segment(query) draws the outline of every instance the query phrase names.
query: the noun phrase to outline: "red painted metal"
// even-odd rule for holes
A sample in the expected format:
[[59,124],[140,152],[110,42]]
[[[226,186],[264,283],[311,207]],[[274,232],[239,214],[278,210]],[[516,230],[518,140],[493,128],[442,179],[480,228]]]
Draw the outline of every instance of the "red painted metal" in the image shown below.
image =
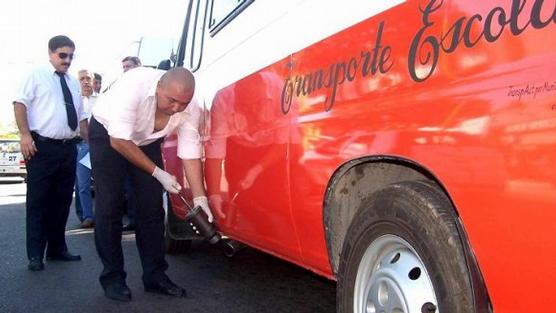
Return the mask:
[[[399,156],[411,160],[431,172],[447,190],[461,218],[497,312],[546,312],[555,290],[556,228],[556,41],[555,1],[544,1],[540,16],[547,24],[543,27],[535,23],[535,5],[543,1],[498,1],[409,1],[295,53],[221,90],[213,100],[211,112],[211,139],[205,146],[207,154],[206,169],[208,192],[224,197],[218,222],[220,230],[250,244],[333,279],[326,249],[323,221],[323,199],[326,187],[335,170],[347,161],[371,155]],[[426,38],[440,41],[437,65],[431,71],[434,50]],[[429,21],[433,23],[419,37],[419,32],[424,26],[423,11],[431,10]],[[322,69],[324,85],[319,87],[310,75]],[[499,26],[504,17],[507,24]]]

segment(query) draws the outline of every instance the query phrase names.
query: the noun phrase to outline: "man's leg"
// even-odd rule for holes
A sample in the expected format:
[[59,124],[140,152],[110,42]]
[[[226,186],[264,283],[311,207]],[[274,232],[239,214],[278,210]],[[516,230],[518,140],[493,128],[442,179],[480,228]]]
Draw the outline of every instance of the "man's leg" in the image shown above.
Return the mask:
[[48,241],[47,256],[57,257],[62,255],[62,253],[67,251],[67,247],[65,237],[65,233],[67,221],[71,204],[75,181],[76,155],[76,149],[75,145],[68,145],[60,144],[57,149],[58,163],[54,176],[55,182],[49,197],[48,220],[48,226],[47,239]]
[[[164,211],[162,205],[162,187],[158,181],[149,174],[130,164],[130,176],[136,207],[136,241],[143,267],[143,283],[148,284],[166,279],[165,271],[169,267],[164,257]],[[160,149],[160,141],[157,141],[141,148],[146,155],[159,167],[163,167]]]
[[44,251],[46,244],[46,217],[49,198],[50,188],[55,183],[53,174],[57,164],[51,155],[53,149],[46,143],[35,141],[38,151],[26,164],[28,174],[27,179],[26,210],[26,230],[27,252],[29,259],[36,258],[42,260],[44,255]]
[[96,210],[95,241],[97,251],[104,267],[99,279],[102,286],[105,290],[115,284],[125,284],[126,274],[124,270],[124,261],[121,243],[122,221],[123,212],[122,208],[124,187],[124,181],[127,169],[127,161],[117,152],[111,148],[108,135],[104,127],[93,118],[89,130],[89,137],[90,153],[95,183]]
[[128,224],[124,225],[124,229],[125,231],[134,230],[135,228],[135,210],[136,204],[134,203],[135,199],[133,196],[133,189],[131,186],[131,180],[129,176],[127,176],[125,182],[125,194],[127,214],[128,220]]
[[[165,274],[168,265],[164,258],[164,211],[162,205],[162,187],[159,182],[148,173],[142,171],[133,166],[131,172],[132,185],[136,202],[136,240],[143,267],[143,281],[146,291],[155,292],[177,297],[182,297],[186,296],[186,291],[172,282]],[[146,155],[159,167],[163,167],[160,148],[161,139],[151,144],[141,148]]]

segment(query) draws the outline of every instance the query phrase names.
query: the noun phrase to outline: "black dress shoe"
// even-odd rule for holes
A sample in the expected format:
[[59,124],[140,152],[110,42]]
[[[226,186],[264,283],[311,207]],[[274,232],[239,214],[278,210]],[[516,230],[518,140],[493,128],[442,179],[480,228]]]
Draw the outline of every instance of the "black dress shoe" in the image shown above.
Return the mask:
[[178,286],[168,279],[162,280],[156,283],[150,284],[145,284],[145,291],[150,292],[154,292],[171,296],[178,297],[186,297],[186,290]]
[[132,224],[125,224],[127,225],[123,225],[122,230],[122,231],[126,232],[124,231],[135,231],[135,226]]
[[130,290],[125,283],[114,283],[106,286],[104,290],[105,294],[105,296],[111,299],[118,301],[127,302],[131,301],[131,292]]
[[47,260],[58,261],[79,261],[81,260],[81,256],[79,255],[73,255],[66,251],[65,251],[60,254],[47,256]]
[[40,271],[44,270],[44,264],[41,258],[31,258],[28,265],[28,269],[31,271]]

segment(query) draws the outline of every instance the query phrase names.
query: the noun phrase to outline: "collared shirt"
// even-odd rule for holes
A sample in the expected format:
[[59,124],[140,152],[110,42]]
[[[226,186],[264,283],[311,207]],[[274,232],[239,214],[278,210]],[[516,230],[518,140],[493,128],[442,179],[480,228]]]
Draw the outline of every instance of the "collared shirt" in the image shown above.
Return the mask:
[[111,137],[132,141],[139,146],[150,144],[158,139],[174,132],[178,134],[178,156],[182,159],[196,159],[202,156],[202,146],[198,129],[201,112],[200,108],[196,101],[192,101],[184,111],[172,115],[164,129],[158,131],[154,130],[155,115],[157,107],[156,88],[159,80],[165,71],[144,67],[140,67],[126,73],[112,85],[110,89],[99,96],[93,111],[94,118],[104,126]]
[[[59,76],[55,73],[55,69],[52,65],[48,65],[35,69],[26,76],[16,93],[14,101],[24,104],[27,110],[27,117],[29,129],[36,132],[45,137],[56,139],[69,139],[78,135],[79,131],[79,127],[74,131],[68,126],[67,115],[65,107],[65,102]],[[72,95],[74,105],[79,121],[87,118],[82,105],[79,82],[72,76],[65,74],[65,78]]]
[[92,115],[92,110],[96,103],[98,95],[98,93],[94,92],[88,97],[84,96],[82,97],[83,109],[89,121]]

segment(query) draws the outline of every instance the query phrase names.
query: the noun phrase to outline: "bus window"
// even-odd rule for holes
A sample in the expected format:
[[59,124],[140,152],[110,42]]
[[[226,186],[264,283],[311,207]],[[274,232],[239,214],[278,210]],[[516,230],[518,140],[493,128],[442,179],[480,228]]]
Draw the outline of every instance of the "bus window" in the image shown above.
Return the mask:
[[212,7],[209,26],[211,36],[213,36],[219,31],[223,28],[239,14],[248,6],[255,0],[212,0]]
[[[183,66],[189,69],[193,72],[199,68],[201,60],[205,25],[207,8],[207,1],[202,1],[199,0],[195,1],[191,1],[187,15],[184,36],[181,38],[186,42],[181,44],[181,49],[184,49],[183,62]],[[178,66],[182,66],[182,55],[178,54]]]

